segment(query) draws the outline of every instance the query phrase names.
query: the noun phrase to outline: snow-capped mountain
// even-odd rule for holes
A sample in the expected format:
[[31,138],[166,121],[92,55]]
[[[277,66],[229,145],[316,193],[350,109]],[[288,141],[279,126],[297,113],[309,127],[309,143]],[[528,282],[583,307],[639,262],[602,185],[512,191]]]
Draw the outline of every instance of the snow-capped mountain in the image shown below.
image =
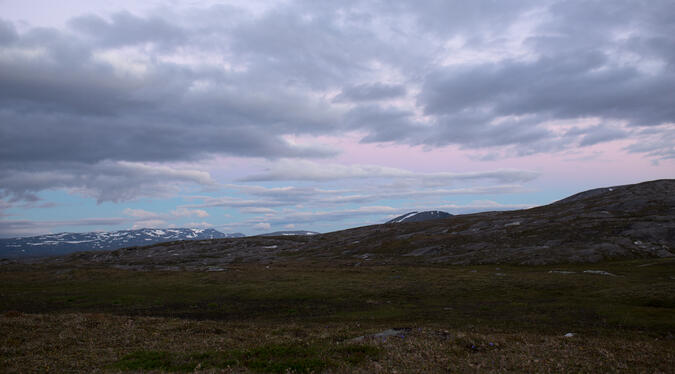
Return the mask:
[[447,218],[453,215],[443,211],[424,211],[422,212],[410,212],[392,219],[386,222],[388,224],[394,223],[411,222],[418,222],[438,219]]
[[11,258],[60,255],[79,251],[98,250],[109,250],[135,246],[139,246],[171,241],[186,240],[214,239],[221,238],[243,237],[245,235],[238,233],[226,234],[213,229],[170,228],[172,229],[148,229],[126,230],[110,232],[68,233],[50,234],[31,237],[0,239],[0,258]]

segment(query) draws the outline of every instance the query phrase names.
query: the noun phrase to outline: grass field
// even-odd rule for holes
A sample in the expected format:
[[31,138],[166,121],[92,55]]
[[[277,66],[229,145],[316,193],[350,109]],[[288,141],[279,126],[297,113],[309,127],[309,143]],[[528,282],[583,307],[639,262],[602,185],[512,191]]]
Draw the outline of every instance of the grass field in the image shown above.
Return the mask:
[[[593,264],[525,267],[515,266],[373,266],[347,267],[287,265],[235,265],[222,272],[150,272],[95,268],[5,266],[0,273],[0,366],[8,372],[76,371],[124,372],[289,372],[617,372],[673,372],[675,357],[675,261],[664,259]],[[406,328],[398,335],[386,339],[368,338],[356,341],[352,339],[391,328]],[[613,275],[583,273],[588,270],[603,270]],[[571,331],[574,337],[562,336]]]

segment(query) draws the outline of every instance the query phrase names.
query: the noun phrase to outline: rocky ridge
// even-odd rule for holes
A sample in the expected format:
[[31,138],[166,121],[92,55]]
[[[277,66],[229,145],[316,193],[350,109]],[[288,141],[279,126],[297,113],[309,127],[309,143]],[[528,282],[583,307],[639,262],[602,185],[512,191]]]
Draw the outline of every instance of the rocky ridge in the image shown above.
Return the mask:
[[152,246],[128,248],[107,252],[87,252],[48,260],[52,262],[111,265],[116,267],[137,268],[222,270],[232,263],[253,262],[261,263],[322,262],[350,266],[372,264],[480,264],[484,263],[545,264],[580,262],[596,262],[604,260],[658,257],[672,257],[675,253],[675,180],[659,180],[644,183],[598,189],[580,193],[548,205],[524,210],[476,213],[428,221],[366,226],[319,235],[252,237],[167,243]]
[[386,222],[386,224],[396,223],[413,222],[421,222],[431,220],[446,218],[452,216],[452,214],[442,211],[433,210],[435,211],[428,211],[418,212],[416,211],[404,214],[394,218]]

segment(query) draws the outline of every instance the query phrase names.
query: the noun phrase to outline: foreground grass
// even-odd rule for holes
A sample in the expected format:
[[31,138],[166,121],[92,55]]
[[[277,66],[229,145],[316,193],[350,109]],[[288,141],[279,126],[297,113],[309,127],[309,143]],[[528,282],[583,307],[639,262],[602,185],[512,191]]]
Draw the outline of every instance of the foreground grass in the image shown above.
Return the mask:
[[[78,371],[125,372],[203,371],[208,372],[450,372],[562,372],[671,372],[675,364],[675,263],[672,259],[542,267],[490,266],[455,267],[413,266],[370,266],[354,267],[318,266],[239,265],[222,272],[147,272],[94,268],[5,266],[0,272],[0,367],[12,372]],[[404,337],[350,341],[354,338],[394,327],[410,328]],[[584,270],[603,270],[615,276],[588,273]],[[562,337],[567,332],[576,333],[572,338]]]
[[[638,261],[585,265],[545,267],[484,266],[462,267],[351,267],[299,266],[292,267],[242,265],[223,272],[156,272],[126,271],[102,268],[48,268],[22,267],[0,271],[0,311],[14,310],[32,313],[73,312],[101,312],[125,315],[152,316],[239,321],[366,322],[382,325],[435,324],[450,327],[480,326],[504,329],[530,330],[535,332],[558,333],[562,329],[600,333],[621,330],[638,330],[657,335],[675,334],[675,260]],[[604,270],[617,276],[582,273],[586,270]]]
[[209,369],[213,368],[222,369],[227,369],[239,366],[245,367],[255,371],[281,373],[288,371],[299,372],[317,372],[325,370],[330,367],[341,366],[345,364],[358,364],[368,358],[373,359],[379,355],[380,349],[372,345],[356,344],[349,344],[331,347],[326,344],[293,342],[295,343],[268,344],[247,349],[242,349],[185,353],[158,351],[137,351],[124,356],[121,360],[116,361],[111,367],[125,370],[146,369],[144,370],[158,369],[170,371],[191,371],[197,368]]
[[579,335],[570,338],[542,334],[426,328],[413,328],[408,335],[382,340],[370,339],[357,343],[350,342],[346,337],[375,331],[357,324],[300,325],[290,324],[239,323],[148,317],[131,317],[102,314],[75,313],[71,314],[14,314],[0,317],[0,328],[3,332],[0,342],[0,365],[4,372],[173,372],[236,373],[261,372],[282,373],[292,370],[296,372],[360,373],[481,372],[563,372],[596,373],[601,372],[670,373],[675,363],[675,344],[671,341],[639,335],[629,337],[598,337]]

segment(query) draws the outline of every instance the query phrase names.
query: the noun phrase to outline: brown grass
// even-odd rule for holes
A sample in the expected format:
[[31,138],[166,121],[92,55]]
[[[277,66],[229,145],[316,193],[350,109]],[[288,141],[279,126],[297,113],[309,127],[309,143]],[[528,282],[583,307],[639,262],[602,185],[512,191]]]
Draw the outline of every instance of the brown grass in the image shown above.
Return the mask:
[[[193,354],[203,352],[225,352],[233,350],[252,349],[271,344],[299,345],[331,349],[337,349],[353,337],[378,331],[357,322],[320,324],[202,321],[149,317],[129,317],[98,313],[30,314],[9,311],[0,317],[0,371],[10,373],[79,372],[120,372],[113,365],[130,353],[142,351],[168,352],[172,354]],[[629,373],[672,373],[675,366],[675,342],[670,338],[655,338],[640,334],[597,337],[580,335],[569,338],[558,335],[488,331],[469,329],[462,330],[420,326],[412,326],[412,330],[404,337],[395,337],[384,340],[366,340],[365,344],[379,347],[381,355],[370,357],[354,366],[346,362],[334,362],[324,371],[330,373],[415,373],[468,372],[492,373],[511,372],[555,373],[565,372],[586,373],[624,372]],[[251,371],[244,366],[200,369],[197,362],[194,372],[246,373]]]

